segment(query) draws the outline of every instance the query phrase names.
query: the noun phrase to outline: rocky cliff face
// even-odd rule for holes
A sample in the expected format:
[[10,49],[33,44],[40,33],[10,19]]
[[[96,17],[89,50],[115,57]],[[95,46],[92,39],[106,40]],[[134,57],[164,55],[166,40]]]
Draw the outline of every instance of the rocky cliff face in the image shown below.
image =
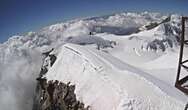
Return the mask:
[[76,99],[76,96],[74,92],[75,90],[75,85],[70,85],[70,83],[65,84],[65,83],[60,82],[56,80],[57,81],[51,81],[53,80],[46,82],[48,81],[44,78],[37,78],[38,82],[36,90],[36,95],[34,101],[33,110],[89,110],[89,105],[87,108],[83,105],[85,104],[81,102]]
[[42,76],[48,72],[48,68],[51,66],[52,66],[56,59],[56,57],[54,54],[50,54],[53,50],[53,49],[45,53],[43,53],[44,57],[44,63],[41,69],[41,71],[38,78],[36,79],[37,81],[36,93],[35,94],[33,106],[33,110],[89,110],[89,107],[90,106],[86,107],[83,105],[85,104],[77,100],[75,92],[75,85],[70,85],[70,82],[66,84],[62,82],[56,81],[58,80],[52,81],[54,80],[47,81],[47,79]]

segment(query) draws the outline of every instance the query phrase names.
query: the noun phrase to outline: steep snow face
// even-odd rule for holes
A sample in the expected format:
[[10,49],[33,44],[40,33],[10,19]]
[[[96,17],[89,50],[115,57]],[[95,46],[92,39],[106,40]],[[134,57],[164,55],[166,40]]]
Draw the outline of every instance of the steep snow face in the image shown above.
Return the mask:
[[[138,68],[132,68],[132,70],[141,68],[153,77],[161,80],[165,83],[173,87],[175,74],[169,74],[172,73],[176,73],[176,63],[174,59],[178,55],[176,50],[178,45],[180,26],[180,17],[177,15],[172,15],[170,22],[164,23],[156,27],[149,30],[140,30],[142,26],[155,22],[159,23],[164,20],[167,16],[157,13],[142,12],[144,13],[123,13],[106,16],[81,19],[74,20],[49,26],[42,29],[37,32],[30,32],[22,36],[14,36],[4,43],[0,45],[0,93],[1,98],[0,101],[0,105],[3,110],[30,110],[32,105],[32,101],[35,85],[35,79],[39,73],[42,61],[41,53],[49,50],[54,47],[57,52],[59,57],[58,62],[65,57],[60,55],[63,54],[70,64],[59,64],[51,68],[54,72],[48,72],[49,79],[57,79],[65,81],[71,81],[78,85],[77,91],[79,98],[96,109],[104,108],[109,110],[113,108],[116,109],[121,109],[120,102],[124,105],[121,95],[116,91],[123,92],[123,97],[130,103],[125,104],[128,110],[139,106],[140,101],[145,101],[146,103],[140,105],[141,108],[147,108],[151,104],[153,104],[149,109],[154,106],[154,108],[161,107],[166,109],[163,104],[159,105],[158,104],[154,105],[155,101],[149,103],[149,98],[137,97],[141,95],[136,92],[130,96],[129,94],[136,90],[127,85],[133,85],[133,81],[137,82],[137,78],[141,83],[141,90],[146,87],[150,94],[153,87],[157,87],[162,84],[151,86],[146,82],[153,82],[149,80],[145,82],[138,77],[126,75],[125,77],[130,77],[131,83],[127,82],[123,82],[124,78],[121,74],[128,73],[122,71],[129,71],[123,68],[126,65],[117,63],[117,59],[124,63],[133,65]],[[87,53],[85,59],[75,54],[64,48],[59,50],[59,47],[67,43],[82,45],[87,49],[95,50],[98,49],[97,54],[90,53],[91,51],[85,51],[84,47],[83,53]],[[178,97],[183,100],[179,95],[175,96],[171,93],[165,90],[164,92],[172,97],[165,99],[168,104],[177,105],[177,109],[182,107]],[[108,56],[105,55],[107,54],[111,55],[110,59],[116,57],[115,63],[110,63],[98,58],[100,52],[106,53],[103,58]],[[105,70],[104,75],[109,72],[108,74],[112,81],[109,85],[104,76],[99,72]],[[170,58],[171,68],[168,67],[169,62],[165,60],[164,65],[158,65],[161,60]],[[155,97],[157,94],[163,96],[162,93],[155,91],[151,97]],[[112,69],[111,65],[119,65],[117,70]],[[56,77],[54,74],[58,75],[62,71],[64,77]],[[113,104],[105,107],[102,101]],[[68,68],[72,68],[71,65],[76,65],[77,69],[66,69]],[[65,69],[65,73],[64,70],[58,69],[61,65]],[[110,68],[114,71],[107,71],[105,68]],[[96,88],[100,88],[102,91],[96,91]],[[142,90],[141,96],[146,96]],[[88,96],[96,95],[97,96],[88,98]],[[74,72],[78,74],[77,76],[73,76]],[[176,101],[171,101],[174,96]],[[165,67],[165,73],[161,72]],[[113,100],[107,100],[109,96]],[[137,103],[134,105],[127,107],[133,103]],[[91,31],[93,35],[88,35]],[[170,78],[162,76],[171,76]],[[129,97],[134,100],[128,100]],[[159,103],[162,98],[159,98]],[[109,62],[113,60],[106,60]],[[98,102],[94,100],[101,100]],[[74,59],[75,56],[78,59]],[[87,62],[91,60],[95,61]],[[91,63],[97,63],[95,64],[89,64]],[[120,77],[120,83],[118,81]],[[102,68],[100,66],[106,67]]]
[[[154,78],[148,74],[139,69],[129,65],[114,57],[106,53],[91,48],[75,45],[69,44],[63,46],[59,52],[57,60],[54,64],[49,70],[45,77],[49,80],[59,80],[65,82],[71,82],[76,85],[76,93],[79,99],[88,105],[90,105],[92,110],[125,110],[123,109],[130,110],[134,110],[138,109],[143,110],[182,110],[184,107],[184,103],[181,101],[187,98],[174,88],[169,87],[163,83],[159,80]],[[170,91],[174,91],[171,95]]]
[[[95,71],[99,71],[100,67],[95,67],[95,66],[89,59],[91,58],[92,59],[95,57],[90,56],[90,58],[84,57],[86,58],[79,58],[81,57],[83,53],[73,49],[67,46],[66,46],[62,48],[61,52],[58,56],[58,60],[55,62],[54,67],[49,69],[49,74],[47,74],[47,77],[50,81],[51,79],[53,80],[55,79],[60,80],[64,82],[68,82],[70,81],[74,84],[76,84],[76,92],[78,96],[78,99],[82,101],[88,105],[90,105],[94,107],[93,109],[97,109],[98,110],[102,108],[104,108],[104,102],[102,101],[106,101],[107,102],[105,103],[110,105],[108,106],[106,106],[105,109],[112,109],[116,106],[110,104],[117,104],[117,102],[118,98],[116,94],[112,94],[108,91],[115,91],[106,83],[108,82],[103,82],[103,79],[101,79],[99,74]],[[112,100],[109,100],[107,101],[105,100],[110,98],[111,96]],[[91,96],[91,92],[92,94],[94,96]],[[66,73],[68,74],[64,74],[64,72]],[[73,59],[74,61],[74,62],[72,61]],[[95,82],[96,80],[97,82],[97,83]],[[98,78],[95,77],[97,76]],[[77,79],[79,80],[74,80]],[[83,96],[85,97],[80,97]]]
[[147,50],[152,50],[157,51],[159,50],[164,51],[169,48],[172,48],[177,47],[178,43],[179,45],[180,38],[179,38],[181,30],[180,25],[180,17],[176,15],[174,15],[169,18],[172,19],[168,22],[163,23],[152,29],[148,31],[143,31],[139,33],[134,35],[132,38],[134,38],[134,36],[143,40],[144,42],[141,47],[142,49]]

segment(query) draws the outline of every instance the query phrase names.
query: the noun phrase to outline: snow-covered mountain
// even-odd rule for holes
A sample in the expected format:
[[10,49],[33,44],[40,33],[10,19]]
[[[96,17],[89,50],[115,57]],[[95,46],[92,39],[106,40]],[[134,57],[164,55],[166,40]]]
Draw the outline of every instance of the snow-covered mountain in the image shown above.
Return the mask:
[[46,77],[49,80],[58,80],[66,83],[70,81],[71,83],[76,85],[76,94],[79,100],[90,106],[92,110],[183,110],[187,101],[187,96],[182,93],[174,87],[174,83],[176,75],[176,71],[178,59],[179,40],[180,32],[181,32],[180,23],[181,17],[178,15],[163,15],[159,13],[151,13],[147,12],[139,13],[126,13],[123,13],[105,16],[79,19],[48,26],[36,32],[30,32],[20,36],[13,36],[6,42],[0,45],[0,97],[1,95],[0,104],[2,110],[31,110],[33,101],[35,86],[36,88],[36,78],[39,76],[40,70],[45,60],[41,53],[51,50],[53,48],[55,49],[51,52],[56,55],[57,59],[53,65],[48,67],[48,72],[42,77]]

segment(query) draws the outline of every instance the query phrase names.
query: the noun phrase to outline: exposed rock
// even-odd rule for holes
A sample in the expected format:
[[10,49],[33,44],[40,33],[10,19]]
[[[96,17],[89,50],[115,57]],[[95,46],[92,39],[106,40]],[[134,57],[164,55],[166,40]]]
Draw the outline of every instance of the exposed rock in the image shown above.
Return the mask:
[[75,90],[75,85],[70,85],[70,83],[65,84],[65,83],[60,82],[56,80],[57,81],[51,81],[53,80],[46,82],[48,81],[44,78],[39,78],[38,81],[38,98],[39,96],[37,103],[38,101],[38,106],[34,106],[33,109],[34,110],[89,110],[89,106],[86,108],[83,103],[79,101],[76,99]]
[[50,54],[52,55],[49,55],[50,59],[50,66],[52,66],[55,62],[57,58],[56,57],[54,54]]
[[165,23],[170,22],[171,18],[170,16],[168,17],[162,21],[158,23],[159,22],[152,22],[144,27],[147,28],[145,29],[149,30],[154,28],[160,25],[161,24]]

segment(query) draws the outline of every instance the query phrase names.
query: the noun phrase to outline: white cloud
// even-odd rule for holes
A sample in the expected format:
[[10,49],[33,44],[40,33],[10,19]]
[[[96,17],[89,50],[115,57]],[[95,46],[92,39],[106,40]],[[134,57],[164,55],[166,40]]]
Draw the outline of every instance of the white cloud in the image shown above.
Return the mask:
[[32,102],[36,85],[36,83],[35,79],[38,75],[40,68],[41,62],[41,58],[39,53],[36,53],[32,51],[27,51],[27,56],[12,56],[10,61],[3,64],[0,64],[0,98],[0,110],[31,110],[32,108]]

